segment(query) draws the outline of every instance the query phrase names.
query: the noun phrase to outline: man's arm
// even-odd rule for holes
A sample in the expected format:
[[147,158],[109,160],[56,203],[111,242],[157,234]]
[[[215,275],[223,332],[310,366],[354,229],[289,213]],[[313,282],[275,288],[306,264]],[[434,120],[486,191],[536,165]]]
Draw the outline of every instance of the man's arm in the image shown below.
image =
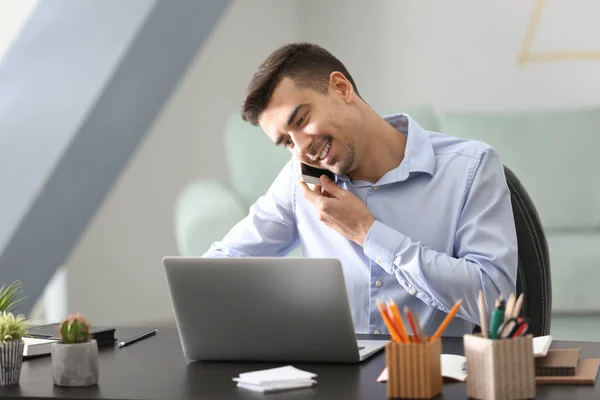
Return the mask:
[[295,169],[293,160],[290,160],[281,171],[265,195],[260,197],[250,208],[249,214],[229,231],[222,240],[213,243],[203,257],[266,257],[285,256],[298,245],[298,234],[294,214]]
[[517,240],[512,207],[502,164],[495,151],[489,149],[481,155],[457,227],[455,245],[455,257],[433,250],[378,221],[373,222],[365,238],[364,251],[367,256],[378,263],[386,272],[395,275],[401,285],[411,292],[410,288],[416,289],[416,296],[429,304],[434,300],[438,308],[447,312],[459,298],[463,298],[462,307],[457,315],[479,325],[479,311],[476,298],[480,289],[484,292],[489,313],[494,307],[494,303],[501,292],[505,298],[516,289],[517,259]]

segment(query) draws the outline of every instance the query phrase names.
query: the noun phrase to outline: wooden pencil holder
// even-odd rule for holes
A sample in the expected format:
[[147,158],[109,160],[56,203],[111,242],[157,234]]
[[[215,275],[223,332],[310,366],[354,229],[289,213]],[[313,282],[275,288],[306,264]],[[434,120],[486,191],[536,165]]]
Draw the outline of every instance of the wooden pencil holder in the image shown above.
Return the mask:
[[443,380],[441,373],[441,339],[437,339],[431,342],[419,343],[403,343],[389,342],[386,346],[386,362],[388,370],[387,397],[394,398],[431,399],[442,392]]
[[470,398],[490,400],[517,399],[525,399],[534,398],[536,394],[535,367],[531,334],[515,338],[503,339],[491,339],[476,335],[466,334],[463,338],[467,367],[467,394]]

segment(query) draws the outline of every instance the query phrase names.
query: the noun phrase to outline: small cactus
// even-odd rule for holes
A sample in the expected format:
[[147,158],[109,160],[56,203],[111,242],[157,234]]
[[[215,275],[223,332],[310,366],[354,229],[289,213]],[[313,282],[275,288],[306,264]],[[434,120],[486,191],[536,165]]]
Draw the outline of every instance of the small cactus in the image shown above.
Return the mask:
[[91,325],[87,322],[85,317],[84,317],[78,313],[74,315],[69,315],[67,319],[63,320],[59,328],[59,337],[62,342],[66,344],[82,343],[91,340],[92,337],[91,332]]

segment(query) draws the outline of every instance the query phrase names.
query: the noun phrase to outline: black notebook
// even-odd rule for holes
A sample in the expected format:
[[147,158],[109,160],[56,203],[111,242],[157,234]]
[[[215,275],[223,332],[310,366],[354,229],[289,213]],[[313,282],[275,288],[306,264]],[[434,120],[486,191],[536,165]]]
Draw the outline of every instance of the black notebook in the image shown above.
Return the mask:
[[[53,324],[38,325],[34,325],[29,328],[28,331],[30,335],[35,338],[50,339],[59,339],[59,330],[60,323],[51,323]],[[114,344],[118,338],[115,338],[115,328],[97,327],[92,326],[92,337],[97,340],[98,346],[110,344]]]

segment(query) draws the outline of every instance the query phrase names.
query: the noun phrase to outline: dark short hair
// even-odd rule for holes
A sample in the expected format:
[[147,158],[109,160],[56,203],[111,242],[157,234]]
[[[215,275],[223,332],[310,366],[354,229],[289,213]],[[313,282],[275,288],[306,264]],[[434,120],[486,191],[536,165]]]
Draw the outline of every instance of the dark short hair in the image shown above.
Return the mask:
[[326,95],[330,74],[335,71],[341,72],[352,85],[356,93],[360,96],[352,77],[342,62],[325,49],[315,44],[301,42],[288,44],[272,52],[256,71],[249,85],[243,102],[241,111],[242,119],[256,126],[260,115],[266,108],[271,98],[273,91],[283,78],[288,77],[292,79],[298,88],[311,88]]

